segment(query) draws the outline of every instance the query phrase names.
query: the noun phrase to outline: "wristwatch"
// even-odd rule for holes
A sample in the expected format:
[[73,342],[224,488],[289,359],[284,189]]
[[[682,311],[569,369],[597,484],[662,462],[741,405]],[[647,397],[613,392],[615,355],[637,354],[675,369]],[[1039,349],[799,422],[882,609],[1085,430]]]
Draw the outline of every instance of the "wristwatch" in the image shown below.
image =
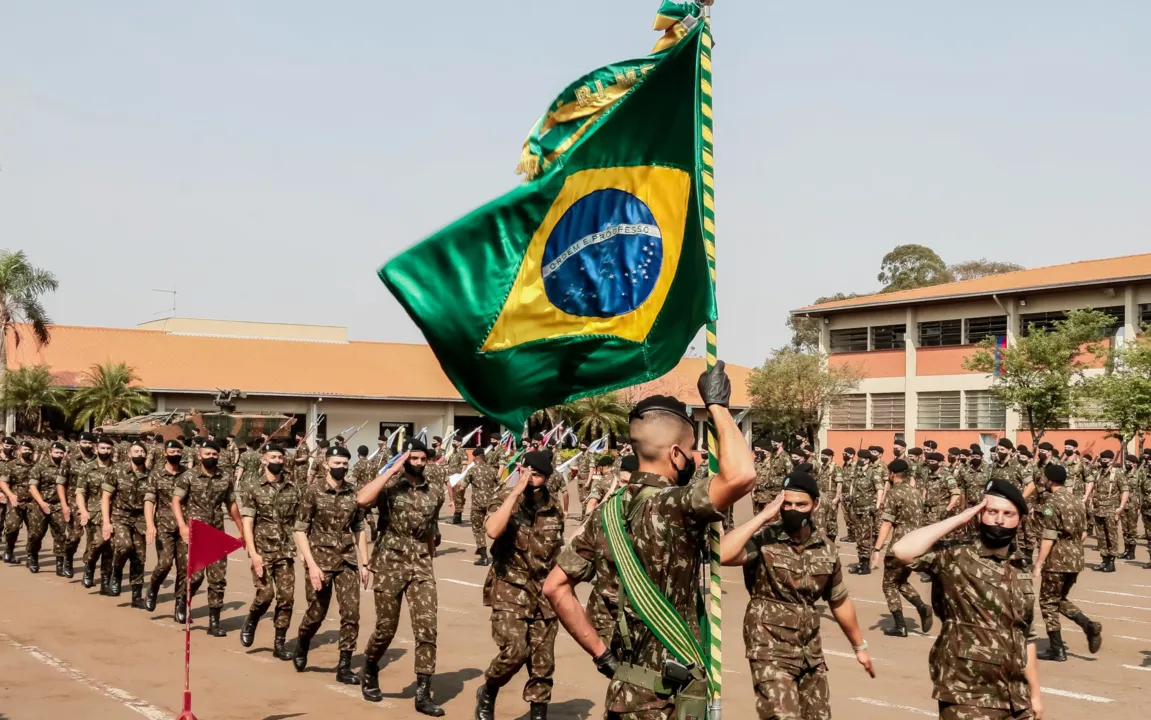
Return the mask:
[[869,645],[868,642],[865,638],[860,646],[852,646],[853,652],[857,653],[868,649]]

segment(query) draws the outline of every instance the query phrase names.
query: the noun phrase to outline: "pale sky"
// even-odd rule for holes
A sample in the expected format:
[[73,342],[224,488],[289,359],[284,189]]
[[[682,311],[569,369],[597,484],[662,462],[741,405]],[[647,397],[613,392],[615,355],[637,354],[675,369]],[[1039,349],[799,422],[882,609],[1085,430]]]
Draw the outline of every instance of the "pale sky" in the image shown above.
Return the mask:
[[[0,0],[0,247],[25,249],[34,263],[55,271],[62,285],[47,306],[58,323],[128,326],[160,316],[168,301],[152,288],[176,288],[180,316],[346,325],[353,339],[417,342],[422,338],[374,274],[396,253],[518,183],[513,172],[524,136],[555,93],[590,68],[649,52],[657,0],[518,0],[391,3],[264,0],[195,2]],[[717,0],[714,17],[720,355],[733,363],[754,365],[787,339],[785,313],[827,293],[876,289],[879,259],[898,243],[926,243],[951,262],[984,257],[1032,266],[1151,251],[1151,4],[1140,0],[927,3],[911,0],[792,2]]]

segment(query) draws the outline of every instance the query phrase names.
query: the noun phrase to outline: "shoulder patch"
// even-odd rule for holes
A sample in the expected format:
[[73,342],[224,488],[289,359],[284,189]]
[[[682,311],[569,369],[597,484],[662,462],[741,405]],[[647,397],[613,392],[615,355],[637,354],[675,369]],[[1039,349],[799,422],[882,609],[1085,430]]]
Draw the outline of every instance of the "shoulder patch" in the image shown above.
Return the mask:
[[1044,512],[1044,515],[1049,516],[1053,514],[1053,509],[1050,507],[1046,507],[1043,512]]

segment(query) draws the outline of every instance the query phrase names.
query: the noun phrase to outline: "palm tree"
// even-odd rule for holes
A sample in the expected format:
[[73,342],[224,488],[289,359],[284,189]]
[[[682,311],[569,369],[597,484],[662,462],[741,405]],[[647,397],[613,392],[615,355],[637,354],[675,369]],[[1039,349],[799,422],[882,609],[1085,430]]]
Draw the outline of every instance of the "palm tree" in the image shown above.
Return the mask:
[[114,363],[110,361],[102,365],[94,364],[84,375],[84,385],[77,390],[72,399],[72,408],[75,413],[74,425],[77,429],[85,426],[89,421],[98,426],[148,412],[152,409],[152,399],[147,390],[132,384],[140,379],[134,370],[125,363]]
[[46,407],[52,407],[64,411],[66,407],[67,395],[64,388],[54,385],[52,375],[48,365],[40,365],[22,367],[5,374],[0,399],[0,403],[6,411],[11,410],[26,427],[33,427],[37,433],[42,429],[42,410]]
[[[30,332],[38,347],[50,342],[50,320],[41,301],[41,296],[58,288],[58,282],[52,273],[30,265],[23,250],[14,252],[3,250],[0,254],[0,386],[2,386],[8,367],[8,334],[12,334],[17,349],[25,334]],[[5,409],[3,419],[6,427],[7,413]]]
[[628,409],[620,402],[616,393],[607,393],[577,400],[570,405],[571,417],[578,434],[584,441],[610,433],[620,433],[628,428]]

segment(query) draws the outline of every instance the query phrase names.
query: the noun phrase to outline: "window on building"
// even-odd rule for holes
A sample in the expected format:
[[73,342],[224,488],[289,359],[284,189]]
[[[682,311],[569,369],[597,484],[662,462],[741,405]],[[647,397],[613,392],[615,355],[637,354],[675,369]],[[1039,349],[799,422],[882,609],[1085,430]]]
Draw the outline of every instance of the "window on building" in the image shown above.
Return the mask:
[[[1053,430],[1070,429],[1071,425],[1070,417],[1059,417],[1050,422],[1046,428],[1046,430]],[[1032,430],[1025,416],[1021,416],[1021,429],[1026,431],[1031,432]]]
[[1146,328],[1151,325],[1151,304],[1145,304],[1140,306],[1140,321],[1141,327],[1138,329],[1142,332]]
[[903,429],[905,424],[905,397],[904,393],[871,394],[871,429]]
[[864,327],[830,331],[830,352],[852,352],[868,350],[868,328]]
[[1126,321],[1125,316],[1125,306],[1114,306],[1112,307],[1099,308],[1098,311],[1105,313],[1113,318],[1113,322],[1105,331],[1108,336],[1113,336],[1118,332],[1120,328],[1124,327]]
[[866,429],[866,396],[862,394],[844,396],[831,407],[830,422],[831,429]]
[[[416,431],[414,423],[410,422],[379,422],[379,435],[386,437],[390,435],[396,430],[401,427],[405,427],[404,434],[404,438],[411,438]],[[397,440],[393,437],[392,446],[393,450],[396,446]]]
[[1108,424],[1100,419],[1101,406],[1097,402],[1091,401],[1087,401],[1077,410],[1076,415],[1071,421],[1070,426],[1079,429],[1108,429]]
[[877,326],[871,328],[872,338],[872,350],[878,350],[903,349],[905,346],[905,341],[906,325],[891,325],[887,326]]
[[1006,429],[1006,411],[1004,405],[989,391],[966,391],[966,417],[968,429]]
[[993,338],[1007,335],[1007,315],[994,316],[971,318],[966,319],[966,343],[971,344],[977,344],[987,337]]
[[927,392],[919,393],[917,401],[918,411],[918,429],[957,429],[961,428],[960,391],[951,392]]
[[959,319],[919,323],[919,344],[923,347],[956,346],[962,344],[963,336],[963,321]]
[[1067,317],[1067,313],[1063,311],[1056,312],[1034,313],[1021,315],[1021,331],[1024,336],[1029,335],[1032,328],[1042,328],[1048,331],[1053,330],[1057,322],[1065,321]]

